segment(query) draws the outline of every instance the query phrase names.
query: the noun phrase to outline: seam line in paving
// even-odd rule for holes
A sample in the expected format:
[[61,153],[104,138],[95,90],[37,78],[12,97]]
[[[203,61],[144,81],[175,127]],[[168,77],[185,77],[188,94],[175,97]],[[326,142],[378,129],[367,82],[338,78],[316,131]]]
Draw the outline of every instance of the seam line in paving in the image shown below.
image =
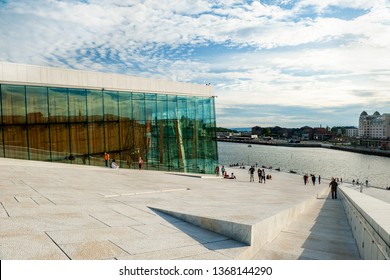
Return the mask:
[[111,226],[102,221],[95,217],[90,214],[89,216],[94,219],[103,224],[110,228],[111,228]]
[[46,231],[45,233],[48,237],[61,251],[69,260],[71,260],[70,256],[55,242],[53,238],[51,238],[51,237]]
[[10,217],[10,216],[7,210],[2,202],[0,202],[1,205],[8,217]]

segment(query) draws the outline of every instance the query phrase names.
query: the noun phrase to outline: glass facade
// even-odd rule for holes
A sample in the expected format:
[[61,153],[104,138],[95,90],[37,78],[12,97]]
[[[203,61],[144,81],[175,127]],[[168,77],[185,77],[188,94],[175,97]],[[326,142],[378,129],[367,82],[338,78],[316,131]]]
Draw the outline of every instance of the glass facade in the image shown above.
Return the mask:
[[105,166],[104,154],[105,150],[123,168],[138,168],[138,160],[142,156],[144,169],[205,173],[212,173],[218,160],[217,151],[215,109],[214,98],[206,97],[115,91],[16,85],[0,84],[0,112],[1,116],[0,157]]

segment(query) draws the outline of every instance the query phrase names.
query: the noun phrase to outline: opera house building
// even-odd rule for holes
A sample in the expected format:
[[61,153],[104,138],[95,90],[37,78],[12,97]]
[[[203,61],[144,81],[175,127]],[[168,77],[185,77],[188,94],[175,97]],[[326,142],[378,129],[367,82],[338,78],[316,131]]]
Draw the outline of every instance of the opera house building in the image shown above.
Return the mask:
[[143,160],[143,168],[151,170],[159,170],[202,173],[212,173],[218,161],[216,134],[215,102],[211,86],[150,79],[124,75],[84,71],[0,62],[0,157],[90,165],[105,166],[104,151],[123,168],[138,168],[139,157]]

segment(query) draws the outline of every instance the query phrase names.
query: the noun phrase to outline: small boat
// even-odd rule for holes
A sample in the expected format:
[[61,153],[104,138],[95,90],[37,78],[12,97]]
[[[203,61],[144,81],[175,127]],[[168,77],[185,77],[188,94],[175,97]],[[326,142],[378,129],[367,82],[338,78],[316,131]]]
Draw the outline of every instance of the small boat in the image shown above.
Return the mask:
[[249,144],[248,147],[252,147],[253,146]]

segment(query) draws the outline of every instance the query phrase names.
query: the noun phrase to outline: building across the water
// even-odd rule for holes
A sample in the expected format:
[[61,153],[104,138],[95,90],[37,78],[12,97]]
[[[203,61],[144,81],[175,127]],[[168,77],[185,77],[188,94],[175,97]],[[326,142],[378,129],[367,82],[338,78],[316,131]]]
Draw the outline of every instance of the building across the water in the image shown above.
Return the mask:
[[360,114],[359,121],[359,137],[363,138],[384,139],[389,139],[390,135],[390,114],[380,114],[377,110],[373,115],[369,115],[364,111]]
[[160,170],[203,173],[212,173],[218,161],[216,134],[215,104],[212,89],[209,85],[199,85],[142,78],[124,75],[93,72],[0,62],[0,157],[105,166],[104,151],[123,168],[138,168],[139,158],[143,160],[142,168]]

